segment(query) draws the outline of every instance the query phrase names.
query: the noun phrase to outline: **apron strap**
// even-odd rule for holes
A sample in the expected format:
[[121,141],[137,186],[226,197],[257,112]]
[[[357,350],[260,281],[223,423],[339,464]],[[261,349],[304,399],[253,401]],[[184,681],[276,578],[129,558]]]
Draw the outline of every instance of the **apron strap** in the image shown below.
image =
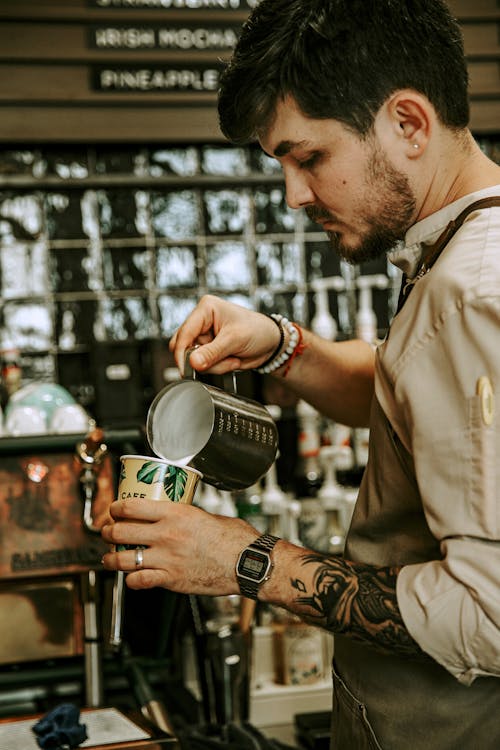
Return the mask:
[[451,220],[434,244],[429,248],[417,273],[414,277],[409,280],[405,274],[403,275],[396,313],[399,312],[409,295],[415,283],[430,270],[446,246],[453,236],[463,224],[468,215],[473,211],[496,206],[500,206],[500,196],[492,196],[477,200],[467,206],[462,211],[455,219]]

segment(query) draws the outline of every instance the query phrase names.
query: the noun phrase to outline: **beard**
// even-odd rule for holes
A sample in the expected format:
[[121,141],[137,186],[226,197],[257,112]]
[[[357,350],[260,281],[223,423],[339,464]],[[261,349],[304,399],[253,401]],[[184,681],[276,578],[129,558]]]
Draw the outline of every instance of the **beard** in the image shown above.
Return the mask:
[[[374,146],[368,163],[366,185],[372,189],[370,198],[367,191],[363,209],[359,213],[358,217],[363,225],[367,227],[356,247],[343,243],[341,232],[326,231],[332,249],[346,262],[353,264],[375,260],[392,249],[403,240],[408,229],[411,225],[416,209],[415,197],[406,176],[398,171],[391,165],[383,152]],[[319,206],[310,206],[305,209],[308,216],[312,221],[329,219],[334,221],[335,217]]]

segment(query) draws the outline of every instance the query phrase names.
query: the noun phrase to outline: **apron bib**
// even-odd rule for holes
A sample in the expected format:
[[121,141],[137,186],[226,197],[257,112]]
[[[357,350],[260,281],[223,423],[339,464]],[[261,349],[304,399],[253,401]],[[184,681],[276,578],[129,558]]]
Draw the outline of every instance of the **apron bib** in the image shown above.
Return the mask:
[[[421,661],[380,653],[366,645],[344,636],[334,635],[332,735],[331,750],[498,750],[500,746],[500,679],[480,676],[470,687],[462,685],[440,665],[430,659]],[[345,558],[377,565],[402,565],[441,558],[438,543],[428,529],[414,476],[412,458],[395,434],[378,401],[374,399],[372,410],[373,439],[370,448],[370,457],[360,489],[346,546]],[[377,528],[372,524],[369,506],[377,507]]]

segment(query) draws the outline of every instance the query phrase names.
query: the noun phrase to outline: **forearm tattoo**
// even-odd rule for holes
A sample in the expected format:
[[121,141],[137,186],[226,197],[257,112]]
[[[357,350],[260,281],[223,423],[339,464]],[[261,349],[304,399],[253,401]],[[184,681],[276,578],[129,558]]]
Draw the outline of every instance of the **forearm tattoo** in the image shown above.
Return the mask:
[[309,553],[303,556],[303,566],[313,565],[316,569],[313,577],[312,590],[308,591],[303,579],[296,578],[290,582],[297,591],[296,610],[305,620],[336,633],[345,634],[383,650],[406,655],[422,656],[423,652],[408,632],[403,622],[396,599],[396,579],[400,568],[392,567],[379,567],[350,562],[341,558],[329,557],[316,553]]

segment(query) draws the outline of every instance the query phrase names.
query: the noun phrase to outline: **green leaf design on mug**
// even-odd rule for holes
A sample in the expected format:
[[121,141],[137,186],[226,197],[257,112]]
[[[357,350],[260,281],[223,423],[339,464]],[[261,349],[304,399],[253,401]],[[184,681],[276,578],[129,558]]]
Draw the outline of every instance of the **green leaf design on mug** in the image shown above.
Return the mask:
[[177,502],[182,498],[185,488],[188,476],[187,472],[179,468],[171,467],[165,477],[164,482],[164,489],[166,494],[172,501]]
[[182,497],[184,493],[188,475],[186,471],[180,468],[159,465],[153,461],[148,461],[141,466],[137,473],[137,481],[149,484],[163,481],[164,490],[168,498],[177,503]]
[[162,481],[164,472],[164,468],[163,465],[159,465],[154,461],[148,461],[141,466],[137,473],[137,481],[149,484]]

